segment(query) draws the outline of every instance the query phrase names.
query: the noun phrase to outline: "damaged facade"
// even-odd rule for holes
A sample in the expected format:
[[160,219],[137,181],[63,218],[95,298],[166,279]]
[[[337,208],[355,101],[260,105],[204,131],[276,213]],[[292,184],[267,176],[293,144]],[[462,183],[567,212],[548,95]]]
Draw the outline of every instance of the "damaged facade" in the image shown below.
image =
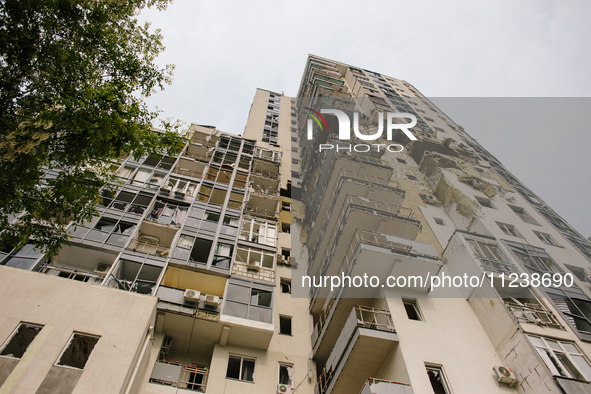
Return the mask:
[[[0,317],[0,390],[9,392],[272,393],[562,393],[590,392],[591,374],[591,245],[464,131],[407,82],[323,58],[309,56],[297,98],[257,89],[243,136],[224,133],[211,126],[191,125],[192,136],[180,156],[129,158],[117,163],[120,182],[104,186],[98,217],[88,223],[68,224],[73,243],[49,260],[31,246],[1,253],[0,299],[5,307]],[[316,133],[311,141],[307,137],[305,107],[336,100],[373,121],[379,111],[416,115],[415,142],[398,133],[391,141],[405,147],[401,152],[374,151],[361,153],[332,150],[317,152],[318,144],[335,142],[334,132]],[[300,287],[302,275],[459,276],[467,274],[487,279],[486,286],[457,289],[434,289],[428,284],[397,289],[381,288],[352,292],[343,287]],[[501,286],[496,278],[513,273],[571,276],[574,282],[558,286]],[[329,130],[334,130],[334,120],[327,116]]]

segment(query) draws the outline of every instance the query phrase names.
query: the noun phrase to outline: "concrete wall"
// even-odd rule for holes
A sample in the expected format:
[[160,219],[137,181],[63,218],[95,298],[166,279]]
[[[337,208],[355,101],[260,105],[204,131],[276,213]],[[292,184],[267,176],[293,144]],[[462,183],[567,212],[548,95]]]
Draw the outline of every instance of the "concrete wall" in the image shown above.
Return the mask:
[[74,389],[73,393],[90,393],[94,392],[117,393],[124,391],[134,370],[147,335],[148,328],[153,322],[156,302],[155,298],[75,281],[6,267],[0,267],[0,303],[3,307],[0,323],[0,342],[4,342],[22,321],[44,325],[1,388],[0,392],[21,393],[35,392],[54,366],[74,331],[100,336]]

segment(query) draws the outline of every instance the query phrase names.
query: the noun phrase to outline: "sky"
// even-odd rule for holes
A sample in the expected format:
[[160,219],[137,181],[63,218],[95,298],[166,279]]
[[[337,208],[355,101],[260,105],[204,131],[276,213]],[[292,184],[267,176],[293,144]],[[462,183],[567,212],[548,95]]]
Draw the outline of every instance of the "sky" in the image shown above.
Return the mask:
[[[256,88],[263,88],[293,96],[297,94],[307,56],[311,53],[408,81],[427,97],[481,98],[492,97],[591,97],[591,22],[591,3],[587,0],[542,0],[352,1],[319,1],[297,0],[251,1],[175,0],[165,11],[147,10],[140,17],[162,31],[166,50],[158,59],[158,64],[176,64],[172,85],[147,99],[150,106],[161,111],[162,118],[215,126],[226,132],[239,133],[243,131]],[[570,100],[576,109],[565,115],[567,101],[544,100],[544,105],[530,105],[533,101],[527,99],[527,111],[511,111],[517,100],[494,101],[498,106],[491,107],[489,99],[453,100],[439,100],[440,108],[464,128],[521,180],[586,237],[591,236],[591,155],[586,151],[591,144],[590,128],[584,117],[591,109],[591,101],[587,99]],[[492,109],[511,112],[511,122],[502,122],[506,115]],[[545,128],[527,121],[547,119]]]

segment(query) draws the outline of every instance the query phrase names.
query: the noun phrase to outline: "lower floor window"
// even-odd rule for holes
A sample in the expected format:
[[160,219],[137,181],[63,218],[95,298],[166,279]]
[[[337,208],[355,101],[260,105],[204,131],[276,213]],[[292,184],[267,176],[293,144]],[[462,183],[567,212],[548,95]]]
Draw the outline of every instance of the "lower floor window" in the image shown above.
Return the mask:
[[528,335],[531,342],[535,347],[537,351],[553,375],[587,381],[591,380],[591,365],[574,343],[558,341],[553,339]]
[[451,392],[442,368],[441,366],[433,365],[426,365],[426,369],[434,394],[450,394]]
[[278,383],[282,385],[287,385],[291,387],[293,387],[293,382],[294,378],[293,371],[293,365],[289,364],[281,363],[279,363],[279,381]]
[[255,359],[234,355],[229,356],[226,378],[235,379],[250,382],[254,382],[254,377]]

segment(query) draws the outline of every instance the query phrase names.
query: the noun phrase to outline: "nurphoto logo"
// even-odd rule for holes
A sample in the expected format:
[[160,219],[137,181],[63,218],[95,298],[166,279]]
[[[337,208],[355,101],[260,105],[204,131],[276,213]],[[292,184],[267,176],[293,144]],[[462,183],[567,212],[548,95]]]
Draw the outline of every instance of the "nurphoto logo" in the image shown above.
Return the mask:
[[[321,109],[319,112],[305,106],[307,113],[310,117],[307,121],[307,140],[313,140],[314,121],[317,124],[320,131],[329,132],[327,123],[322,114],[328,114],[333,115],[337,118],[338,124],[338,139],[344,141],[351,140],[351,121],[349,117],[345,112],[335,109]],[[409,129],[415,126],[417,122],[416,115],[409,113],[398,113],[388,112],[386,115],[386,139],[391,142],[394,130],[400,130],[412,141],[418,140]],[[335,149],[338,151],[343,150],[359,152],[367,152],[373,149],[379,151],[383,148],[390,152],[399,152],[404,149],[402,145],[398,144],[359,144],[349,145],[319,144],[319,151]],[[373,134],[364,134],[359,131],[359,113],[354,111],[353,116],[352,128],[355,135],[358,139],[365,141],[373,141],[382,137],[384,130],[384,112],[378,112],[378,118],[377,131]],[[410,119],[410,123],[395,123],[393,119]]]

